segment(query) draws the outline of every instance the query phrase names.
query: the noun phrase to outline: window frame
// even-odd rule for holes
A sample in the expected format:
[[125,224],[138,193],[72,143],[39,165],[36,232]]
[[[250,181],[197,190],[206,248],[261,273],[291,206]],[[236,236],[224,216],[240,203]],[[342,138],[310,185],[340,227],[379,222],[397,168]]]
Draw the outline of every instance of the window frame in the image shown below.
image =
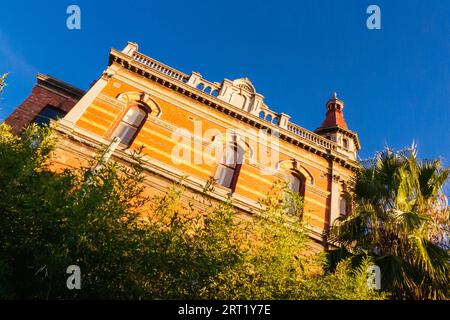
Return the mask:
[[[112,127],[108,136],[111,138],[114,138],[119,127],[122,123],[129,127],[135,128],[136,130],[129,142],[130,143],[126,143],[120,142],[120,146],[124,148],[130,148],[133,144],[137,136],[145,124],[151,111],[150,108],[141,102],[137,101],[129,104],[124,110],[116,121],[115,125]],[[145,115],[141,122],[138,126],[131,125],[127,122],[123,120],[125,117],[132,108],[137,108],[143,111]]]
[[[304,201],[305,197],[306,183],[306,178],[302,173],[297,170],[293,169],[290,169],[286,171],[285,172],[286,181],[289,182],[289,190],[292,192],[297,193]],[[290,187],[290,182],[291,177],[292,177],[298,180],[298,190],[294,190],[294,189]],[[289,214],[295,214],[294,209],[294,203],[292,203],[292,207],[288,208],[287,209]]]
[[[42,108],[39,112],[33,119],[30,123],[34,123],[40,127],[46,126],[50,126],[51,120],[58,121],[56,120],[64,118],[67,114],[68,113],[52,105],[48,104],[46,106]],[[56,118],[44,117],[49,120],[47,124],[41,123],[43,124],[39,124],[37,121],[38,119],[43,118],[44,118],[42,114],[46,109],[56,111],[59,115],[58,114]]]
[[291,176],[299,180],[299,190],[297,191],[291,189],[292,191],[297,192],[300,196],[304,198],[305,197],[306,183],[306,177],[297,170],[292,169],[286,172],[286,177]]
[[[231,192],[235,192],[240,172],[244,158],[245,153],[245,149],[241,147],[238,143],[234,142],[225,145],[225,154],[221,155],[222,160],[220,160],[217,165],[215,171],[214,177],[220,186],[231,190]],[[220,168],[228,169],[234,171],[230,182],[230,186],[226,186],[217,181],[216,177],[218,172]],[[237,162],[232,164],[227,164],[226,161],[228,158],[226,153],[230,146],[232,146],[233,152],[233,159]],[[241,150],[241,155],[240,153]]]
[[343,138],[343,148],[347,150],[349,149],[349,143],[350,143],[348,139],[347,138]]

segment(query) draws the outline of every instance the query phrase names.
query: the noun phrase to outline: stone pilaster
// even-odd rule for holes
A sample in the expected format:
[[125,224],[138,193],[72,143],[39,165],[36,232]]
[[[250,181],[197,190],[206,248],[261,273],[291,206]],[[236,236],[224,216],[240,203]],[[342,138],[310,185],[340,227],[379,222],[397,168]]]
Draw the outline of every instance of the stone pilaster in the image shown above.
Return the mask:
[[284,113],[281,113],[280,115],[279,126],[282,128],[287,129],[290,118],[290,116]]
[[339,187],[340,179],[339,175],[335,174],[334,169],[332,170],[331,185],[331,193],[330,214],[330,226],[332,225],[335,219],[339,217],[339,203],[340,191]]
[[66,126],[73,127],[88,107],[92,104],[95,99],[105,87],[110,79],[116,72],[119,67],[114,65],[110,66],[96,82],[79,101],[63,119]]

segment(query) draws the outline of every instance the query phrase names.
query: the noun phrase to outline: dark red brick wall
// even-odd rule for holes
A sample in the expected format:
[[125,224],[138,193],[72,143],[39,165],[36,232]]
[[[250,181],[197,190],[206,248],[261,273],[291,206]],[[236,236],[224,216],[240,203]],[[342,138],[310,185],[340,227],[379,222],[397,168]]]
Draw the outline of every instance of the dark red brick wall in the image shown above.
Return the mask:
[[49,105],[58,109],[66,113],[70,111],[77,102],[79,100],[59,94],[44,87],[36,85],[27,99],[25,100],[6,118],[5,122],[13,128],[13,132],[20,133],[24,127],[26,125],[34,120],[41,111],[44,108]]

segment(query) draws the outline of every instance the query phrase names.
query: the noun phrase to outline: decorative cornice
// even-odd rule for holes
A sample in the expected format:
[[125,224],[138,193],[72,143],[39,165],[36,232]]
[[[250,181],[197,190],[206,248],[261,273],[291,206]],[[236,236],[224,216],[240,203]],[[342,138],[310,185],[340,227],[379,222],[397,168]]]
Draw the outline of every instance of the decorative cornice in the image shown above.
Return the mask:
[[[264,129],[271,133],[275,132],[279,133],[280,138],[294,145],[319,155],[323,157],[337,162],[344,167],[353,170],[357,170],[360,166],[358,162],[350,159],[346,156],[338,151],[338,145],[331,141],[313,132],[303,128],[313,138],[314,142],[293,133],[285,129],[262,120],[256,116],[240,109],[213,96],[204,93],[186,84],[187,75],[165,66],[167,71],[164,73],[158,71],[136,61],[131,57],[119,51],[112,49],[110,55],[109,66],[115,63],[132,72],[180,93],[188,97],[198,101],[205,105],[235,118],[259,129]],[[317,143],[323,140],[329,148],[325,148]],[[177,75],[174,78],[173,74]]]
[[333,126],[335,127],[319,128],[317,129],[313,132],[324,134],[324,133],[333,132],[333,133],[338,132],[354,140],[356,146],[359,151],[361,147],[359,139],[357,133],[348,129],[343,128],[339,126]]
[[77,102],[86,92],[83,90],[77,88],[62,81],[52,77],[48,75],[40,74],[40,72],[37,76],[37,82],[38,86],[43,87],[57,94],[65,96],[71,98]]
[[309,191],[322,197],[327,198],[331,193],[329,191],[325,191],[313,185],[308,184],[305,186],[305,190],[308,191]]

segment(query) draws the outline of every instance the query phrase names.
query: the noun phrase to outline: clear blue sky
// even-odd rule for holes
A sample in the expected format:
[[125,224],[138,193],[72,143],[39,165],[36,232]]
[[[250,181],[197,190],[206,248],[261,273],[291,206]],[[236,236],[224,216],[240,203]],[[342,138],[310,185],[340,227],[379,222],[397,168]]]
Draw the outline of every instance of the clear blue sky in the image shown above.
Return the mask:
[[[3,1],[0,5],[0,72],[10,71],[9,84],[1,101],[0,119],[5,117],[30,93],[37,72],[49,74],[84,89],[101,74],[107,65],[109,47],[122,49],[128,40],[138,42],[142,52],[184,72],[198,71],[208,80],[221,82],[223,78],[249,77],[272,110],[290,114],[295,122],[313,131],[324,119],[326,101],[335,90],[345,103],[345,117],[350,128],[358,133],[362,144],[361,157],[366,157],[388,145],[395,148],[409,146],[414,139],[419,147],[419,155],[424,158],[443,157],[446,165],[450,164],[449,122],[450,118],[450,0],[407,0],[372,1],[358,0],[260,1],[192,1],[73,1]],[[71,4],[79,4],[82,14],[82,30],[70,32],[66,27],[66,7]],[[366,9],[371,3],[381,7],[382,30],[367,30],[366,25]]]

